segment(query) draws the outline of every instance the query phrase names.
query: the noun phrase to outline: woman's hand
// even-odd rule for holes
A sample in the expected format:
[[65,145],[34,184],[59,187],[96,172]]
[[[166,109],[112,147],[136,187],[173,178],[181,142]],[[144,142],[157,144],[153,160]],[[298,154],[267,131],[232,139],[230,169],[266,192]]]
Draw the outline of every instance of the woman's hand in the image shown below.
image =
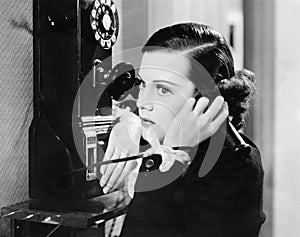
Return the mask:
[[205,97],[201,97],[197,102],[193,110],[193,107],[195,103],[195,98],[191,98],[187,100],[187,101],[174,119],[168,129],[163,144],[170,147],[184,146],[188,146],[193,147],[197,145],[211,136],[218,130],[221,125],[226,119],[229,113],[227,104],[221,96],[218,96],[212,103],[209,108],[205,111],[210,101]]
[[[140,120],[132,114],[132,115],[125,118],[121,119],[119,123],[114,126],[111,132],[109,139],[107,148],[104,156],[103,161],[122,158],[139,154],[139,144],[142,131]],[[128,175],[138,166],[138,162],[134,160],[130,161],[122,162],[105,165],[100,168],[100,172],[103,174],[100,180],[100,184],[103,188],[103,192],[107,193],[114,190],[124,184]]]

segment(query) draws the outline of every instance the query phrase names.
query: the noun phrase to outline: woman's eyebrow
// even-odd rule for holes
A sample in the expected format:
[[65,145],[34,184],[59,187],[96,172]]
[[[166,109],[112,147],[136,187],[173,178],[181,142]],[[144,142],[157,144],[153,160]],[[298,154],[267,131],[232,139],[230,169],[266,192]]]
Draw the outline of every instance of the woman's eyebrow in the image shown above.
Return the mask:
[[151,82],[158,83],[166,83],[179,87],[183,87],[181,85],[174,83],[170,81],[162,80],[154,80]]
[[[152,83],[154,82],[155,83],[168,83],[175,86],[180,87],[182,87],[182,85],[177,84],[167,80],[163,80],[161,79],[159,80],[153,80]],[[137,74],[136,74],[139,79],[140,80],[144,82],[146,82],[141,78],[143,78],[139,73],[138,71]]]

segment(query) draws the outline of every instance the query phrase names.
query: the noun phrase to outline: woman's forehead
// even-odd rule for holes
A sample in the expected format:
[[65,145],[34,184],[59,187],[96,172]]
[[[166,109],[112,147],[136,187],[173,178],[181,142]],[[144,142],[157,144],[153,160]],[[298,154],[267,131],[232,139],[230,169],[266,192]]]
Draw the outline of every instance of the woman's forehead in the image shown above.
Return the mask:
[[179,53],[154,52],[146,52],[143,56],[140,67],[139,73],[143,80],[164,80],[162,79],[171,80],[174,82],[183,83],[191,82],[189,78],[190,74],[190,63],[188,59],[183,55]]
[[144,53],[142,59],[141,63],[141,67],[156,67],[165,68],[172,71],[181,70],[189,71],[190,67],[190,63],[187,57],[184,55],[180,53],[166,52],[154,51],[156,52],[148,52]]

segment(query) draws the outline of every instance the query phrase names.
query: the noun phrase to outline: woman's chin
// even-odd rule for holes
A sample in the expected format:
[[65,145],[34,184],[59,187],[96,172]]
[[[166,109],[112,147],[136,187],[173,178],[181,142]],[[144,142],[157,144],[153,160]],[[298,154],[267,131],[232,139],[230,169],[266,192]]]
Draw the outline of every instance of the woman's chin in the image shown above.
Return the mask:
[[162,142],[164,139],[166,134],[165,129],[161,126],[157,124],[155,124],[151,126],[154,131],[156,134],[160,142]]

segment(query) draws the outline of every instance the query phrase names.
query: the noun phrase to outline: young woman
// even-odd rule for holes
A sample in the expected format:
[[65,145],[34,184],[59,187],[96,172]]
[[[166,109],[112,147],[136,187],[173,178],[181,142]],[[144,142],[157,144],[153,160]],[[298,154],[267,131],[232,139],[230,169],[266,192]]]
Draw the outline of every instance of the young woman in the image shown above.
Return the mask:
[[[244,140],[251,145],[251,152],[247,155],[237,155],[225,146],[221,147],[219,157],[212,157],[207,153],[211,135],[215,134],[228,117],[233,125],[237,130],[241,129],[244,123],[244,118],[249,106],[249,102],[254,90],[253,74],[246,70],[235,72],[233,59],[227,43],[222,35],[208,26],[194,23],[183,23],[164,28],[154,33],[149,39],[143,48],[143,55],[139,75],[142,82],[137,103],[142,130],[151,131],[148,135],[142,135],[151,144],[154,152],[161,144],[165,147],[189,147],[197,149],[195,153],[188,152],[191,159],[179,175],[169,182],[156,186],[160,188],[146,188],[142,190],[136,186],[136,192],[129,208],[122,232],[122,236],[173,236],[250,237],[258,236],[260,228],[265,219],[262,207],[263,170],[258,149],[248,138],[242,135]],[[132,142],[118,148],[121,142],[118,136],[129,123],[120,123],[112,133],[109,146],[105,159],[113,159],[130,155],[140,152],[138,145],[141,133],[136,132],[134,136],[130,135]],[[120,185],[136,164],[128,162],[100,168],[103,174],[100,183],[104,191],[109,192]],[[195,61],[209,73],[211,80],[218,88],[221,94],[208,106],[210,101],[205,96],[196,101],[194,97],[199,88],[193,72]],[[199,177],[199,170],[205,159],[213,159],[217,160],[210,171],[203,177]],[[162,181],[168,172],[156,173]],[[141,184],[142,175],[138,176],[136,184]],[[176,161],[169,170],[178,168]]]

